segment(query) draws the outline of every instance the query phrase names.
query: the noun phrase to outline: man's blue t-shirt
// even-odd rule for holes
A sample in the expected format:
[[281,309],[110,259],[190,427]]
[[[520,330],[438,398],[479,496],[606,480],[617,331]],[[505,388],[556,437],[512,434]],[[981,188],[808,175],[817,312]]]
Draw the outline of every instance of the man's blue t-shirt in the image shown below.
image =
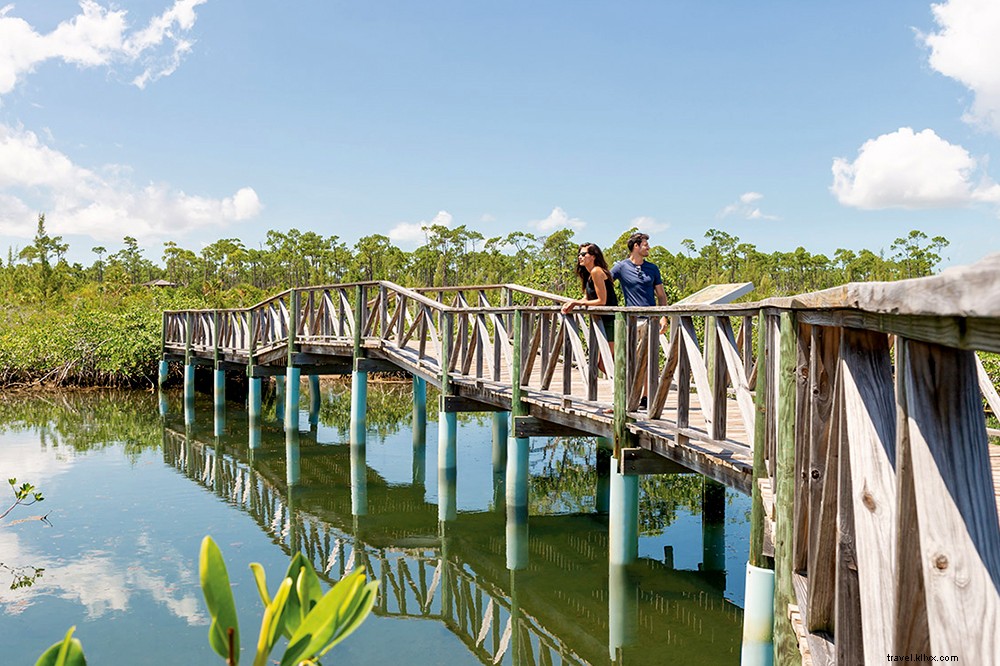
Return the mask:
[[663,283],[658,266],[646,260],[638,266],[629,259],[624,259],[615,263],[611,270],[612,278],[619,281],[623,292],[626,305],[632,307],[647,307],[656,306],[655,286]]

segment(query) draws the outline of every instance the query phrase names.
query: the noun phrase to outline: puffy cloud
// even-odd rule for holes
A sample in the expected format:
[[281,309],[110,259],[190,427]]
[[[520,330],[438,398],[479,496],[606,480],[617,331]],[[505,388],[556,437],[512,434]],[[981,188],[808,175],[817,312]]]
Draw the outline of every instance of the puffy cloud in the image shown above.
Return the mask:
[[734,215],[750,220],[780,220],[778,216],[763,213],[761,209],[757,206],[757,202],[763,199],[763,195],[756,192],[750,191],[740,195],[737,201],[726,206],[718,213],[718,217],[722,218]]
[[569,228],[578,231],[583,229],[586,225],[584,221],[578,218],[570,218],[566,212],[560,207],[555,206],[547,218],[531,222],[530,226],[543,233],[548,233],[565,228]]
[[1000,4],[996,0],[949,0],[943,3],[932,5],[932,12],[940,30],[930,34],[920,34],[920,38],[930,50],[929,63],[933,69],[960,82],[974,93],[974,100],[964,119],[1000,134],[1000,68],[996,67],[1000,58]]
[[426,240],[426,235],[422,227],[429,226],[438,225],[446,227],[450,227],[454,217],[446,211],[443,210],[438,212],[430,222],[424,220],[414,223],[403,222],[398,224],[388,232],[388,236],[396,245],[406,247],[416,247]]
[[991,182],[985,175],[977,176],[979,164],[963,147],[949,143],[928,128],[916,134],[911,128],[906,127],[865,142],[859,150],[857,159],[852,163],[841,157],[834,160],[832,168],[834,180],[831,190],[842,205],[864,209],[900,208],[909,209],[955,207],[977,202],[1000,202],[1000,186]]
[[142,89],[149,82],[173,73],[183,57],[192,48],[192,42],[182,36],[193,28],[196,19],[195,8],[208,0],[178,0],[160,15],[153,17],[145,28],[129,33],[126,10],[116,10],[104,7],[94,0],[80,0],[80,14],[60,23],[51,33],[41,34],[23,19],[11,15],[15,5],[7,5],[0,9],[0,95],[9,93],[23,76],[32,71],[39,64],[49,60],[59,60],[82,67],[94,67],[112,64],[138,65],[143,69],[131,82]]
[[45,145],[34,132],[0,124],[0,233],[29,239],[35,232],[37,211],[46,212],[49,231],[58,234],[83,234],[102,240],[119,240],[124,232],[141,240],[167,235],[174,236],[205,226],[218,226],[255,217],[263,207],[253,188],[244,187],[230,197],[218,199],[189,195],[160,183],[137,188],[128,178],[129,169],[115,165],[107,167],[99,172],[76,165],[64,154]]

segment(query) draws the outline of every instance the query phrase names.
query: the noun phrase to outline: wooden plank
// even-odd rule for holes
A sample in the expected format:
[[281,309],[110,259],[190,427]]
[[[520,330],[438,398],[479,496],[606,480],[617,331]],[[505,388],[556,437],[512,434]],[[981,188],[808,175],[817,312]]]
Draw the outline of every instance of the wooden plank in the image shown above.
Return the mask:
[[838,498],[838,456],[842,434],[843,408],[842,394],[837,388],[837,371],[840,336],[839,329],[812,326],[810,385],[812,396],[809,424],[809,500],[811,517],[807,566],[809,585],[805,608],[808,631],[834,631],[836,581],[836,533],[830,527],[836,525]]
[[906,349],[901,358],[905,399],[902,406],[906,414],[906,441],[912,458],[917,512],[931,647],[936,654],[957,655],[960,663],[1000,663],[1000,641],[996,629],[1000,624],[1000,530],[989,463],[984,418],[979,397],[975,354],[909,340],[901,342]]
[[508,411],[503,407],[495,405],[464,396],[454,395],[444,395],[439,397],[441,398],[440,408],[442,412],[451,413],[482,412],[495,412]]
[[982,394],[990,408],[997,417],[1000,418],[1000,397],[991,379],[987,373],[977,353],[975,357],[978,384]]
[[672,474],[681,473],[692,473],[692,470],[676,462],[650,450],[640,447],[621,449],[622,461],[622,474],[629,475]]
[[[767,473],[765,460],[766,442],[766,411],[768,386],[764,378],[758,385],[755,397],[755,427],[753,433],[753,476],[749,554],[748,559],[750,564],[764,568],[764,556],[765,508],[762,485],[765,481],[770,490],[770,479]],[[761,365],[768,353],[766,317],[762,311],[759,316],[758,333],[758,359],[757,364]]]
[[726,423],[728,375],[724,354],[720,351],[720,333],[718,325],[719,317],[707,317],[705,323],[706,357],[708,364],[711,378],[712,400],[712,413],[711,434],[714,439],[724,439],[726,435]]
[[583,430],[533,416],[514,416],[514,437],[592,437],[590,430]]
[[917,502],[917,486],[923,482],[915,478],[909,430],[907,422],[906,376],[908,345],[903,340],[895,348],[896,367],[897,425],[897,480],[898,514],[896,541],[896,575],[895,586],[896,615],[893,654],[931,654],[931,647],[924,585]]
[[706,422],[710,424],[713,422],[713,415],[712,394],[709,384],[707,371],[691,318],[683,316],[680,321],[680,329],[696,390],[705,415]]
[[[834,630],[837,664],[864,664],[865,649],[862,628],[861,593],[859,584],[857,546],[855,536],[855,528],[850,446],[846,431],[847,418],[844,409],[835,410],[835,415],[840,417],[835,426],[841,433],[837,458],[838,491],[835,625]],[[843,364],[838,362],[837,380],[838,402],[843,406]]]
[[728,371],[728,375],[733,384],[737,402],[744,424],[748,432],[752,432],[755,428],[755,408],[752,396],[746,382],[746,376],[741,370],[741,364],[737,350],[738,346],[734,337],[731,323],[728,318],[718,318],[718,324],[719,328],[720,346]]
[[810,390],[810,356],[811,326],[803,324],[799,326],[797,341],[797,353],[795,373],[796,389],[795,424],[795,495],[793,542],[793,572],[802,572],[806,571],[811,518],[810,513],[809,479],[810,459],[810,418],[812,394]]
[[886,646],[892,644],[895,618],[895,593],[893,589],[895,558],[896,506],[897,497],[895,471],[896,411],[888,343],[885,334],[845,329],[841,337],[840,370],[843,374],[843,388],[850,467],[852,472],[852,499],[861,606],[861,623],[863,635],[865,663],[877,663],[886,652]]
[[780,324],[779,368],[777,386],[777,456],[775,468],[775,550],[774,629],[773,638],[776,664],[791,664],[798,655],[797,644],[787,614],[788,605],[794,602],[792,583],[793,559],[795,464],[795,420],[797,343],[798,327],[792,313],[782,313]]
[[661,417],[679,360],[679,335],[677,318],[672,316],[671,321],[669,340],[665,347],[665,361],[658,380],[656,393],[650,401],[648,407],[648,416],[652,419],[657,419]]

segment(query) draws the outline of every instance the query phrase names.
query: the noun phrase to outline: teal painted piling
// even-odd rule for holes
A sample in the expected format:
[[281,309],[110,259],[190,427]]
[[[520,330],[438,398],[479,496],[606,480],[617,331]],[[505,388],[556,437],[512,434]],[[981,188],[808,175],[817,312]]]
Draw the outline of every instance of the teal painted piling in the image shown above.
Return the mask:
[[220,437],[224,434],[226,425],[226,409],[225,386],[225,372],[219,368],[214,371],[213,401],[214,411],[214,437]]
[[299,426],[300,377],[301,369],[296,367],[288,367],[286,371],[285,407],[284,424],[285,428],[298,430]]
[[772,666],[774,662],[773,635],[774,613],[774,570],[757,567],[748,562],[746,566],[746,575],[741,658],[741,666]]
[[457,501],[456,497],[457,467],[456,455],[457,443],[457,414],[453,412],[442,412],[439,415],[438,448],[438,518],[440,522],[456,520],[457,514]]
[[310,427],[314,427],[318,425],[319,421],[319,416],[321,404],[321,397],[320,379],[318,375],[309,375],[309,393],[310,397],[309,420]]
[[367,426],[366,421],[367,389],[368,377],[366,372],[356,370],[352,372],[350,419],[350,444],[355,445],[364,445],[366,441]]
[[162,391],[168,379],[169,373],[169,364],[167,360],[162,360],[159,362],[158,377],[158,388]]
[[274,376],[275,388],[275,416],[276,420],[284,423],[286,399],[286,382],[284,376]]
[[610,474],[609,549],[609,561],[613,564],[627,565],[635,562],[638,556],[638,475],[623,475],[619,470],[617,460],[612,460]]

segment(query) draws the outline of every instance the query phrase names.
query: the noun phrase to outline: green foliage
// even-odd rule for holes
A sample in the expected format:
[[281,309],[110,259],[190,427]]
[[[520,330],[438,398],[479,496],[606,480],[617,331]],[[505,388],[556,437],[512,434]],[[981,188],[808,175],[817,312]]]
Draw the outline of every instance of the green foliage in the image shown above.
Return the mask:
[[[342,579],[324,595],[317,575],[310,562],[300,553],[295,553],[273,598],[268,592],[265,572],[258,562],[250,565],[264,609],[253,666],[263,666],[280,638],[287,637],[288,643],[280,665],[314,664],[333,647],[353,632],[368,617],[377,596],[378,581],[366,583],[363,569],[356,569]],[[211,537],[206,536],[202,544],[199,569],[203,591],[212,622],[209,636],[213,649],[230,664],[238,664],[239,652],[238,623],[227,571],[221,553]]]
[[42,493],[36,490],[34,485],[26,482],[21,484],[20,488],[17,487],[17,478],[10,478],[8,481],[14,493],[15,498],[14,503],[0,514],[0,519],[6,517],[12,510],[18,506],[29,506],[33,504],[44,500]]
[[86,666],[86,661],[80,641],[72,637],[76,627],[72,626],[62,641],[54,644],[39,657],[35,666]]

